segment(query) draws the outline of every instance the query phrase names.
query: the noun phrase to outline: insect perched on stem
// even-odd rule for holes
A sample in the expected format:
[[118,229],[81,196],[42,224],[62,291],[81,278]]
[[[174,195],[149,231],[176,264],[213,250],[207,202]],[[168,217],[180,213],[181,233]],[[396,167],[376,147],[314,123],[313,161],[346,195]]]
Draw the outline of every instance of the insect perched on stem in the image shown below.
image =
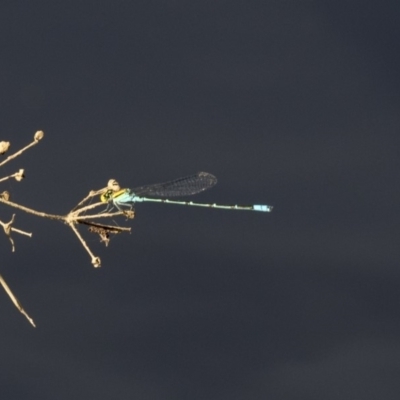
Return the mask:
[[266,212],[272,211],[273,206],[263,205],[220,205],[213,203],[200,203],[189,201],[184,201],[170,200],[169,197],[175,197],[193,195],[208,189],[215,185],[217,181],[216,177],[209,173],[205,172],[199,172],[199,173],[163,183],[148,185],[132,189],[121,189],[116,181],[112,181],[113,188],[109,189],[100,196],[101,202],[113,204],[118,210],[122,211],[127,208],[131,209],[134,204],[138,202],[153,202],[213,208],[223,209],[246,210]]

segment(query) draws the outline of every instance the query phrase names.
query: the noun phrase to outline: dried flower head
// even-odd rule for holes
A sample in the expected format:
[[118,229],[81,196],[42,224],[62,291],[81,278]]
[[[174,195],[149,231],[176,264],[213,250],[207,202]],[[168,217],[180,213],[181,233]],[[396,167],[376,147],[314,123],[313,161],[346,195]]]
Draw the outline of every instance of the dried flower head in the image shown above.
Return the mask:
[[134,219],[135,216],[135,212],[132,210],[124,210],[124,212],[123,212],[125,216],[129,219]]
[[14,174],[15,179],[18,181],[20,181],[25,178],[24,173],[24,169],[20,169],[17,173]]
[[96,268],[100,267],[101,265],[101,261],[99,257],[93,257],[92,260],[92,265]]
[[0,143],[0,154],[4,154],[8,150],[10,146],[10,142],[2,141]]
[[7,201],[10,199],[10,193],[7,191],[3,191],[5,192],[0,193],[0,198],[1,198]]
[[44,132],[40,130],[41,131],[37,131],[34,136],[34,140],[37,142],[41,140],[41,138],[42,140],[44,136]]

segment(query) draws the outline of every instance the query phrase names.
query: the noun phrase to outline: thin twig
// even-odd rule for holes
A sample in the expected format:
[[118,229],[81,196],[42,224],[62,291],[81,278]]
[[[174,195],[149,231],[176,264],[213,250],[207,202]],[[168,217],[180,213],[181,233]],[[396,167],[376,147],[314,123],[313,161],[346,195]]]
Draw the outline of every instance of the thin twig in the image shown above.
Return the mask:
[[[28,213],[33,214],[33,215],[63,222],[69,225],[76,235],[84,247],[91,257],[92,264],[96,267],[100,267],[100,258],[95,256],[90,249],[78,231],[75,226],[76,223],[84,223],[86,220],[100,218],[109,218],[125,214],[120,211],[113,213],[103,213],[83,216],[79,216],[79,214],[83,209],[79,209],[65,216],[45,213],[18,204],[7,200],[4,198],[0,197],[0,203],[2,203],[21,210]],[[88,207],[92,207],[100,205],[104,203],[98,203]],[[10,240],[12,241],[11,237],[9,236]],[[83,207],[87,210],[88,208]]]
[[[96,191],[92,191],[82,200],[70,211],[71,213],[77,210],[80,206],[93,197],[100,194],[104,193],[107,188],[103,188]],[[105,203],[101,203],[99,204],[103,204]]]
[[37,211],[10,201],[6,200],[5,199],[0,197],[0,203],[3,203],[12,207],[19,209],[23,211],[37,216],[51,219],[56,220],[65,221],[65,216],[50,214],[43,212]]
[[11,244],[12,252],[15,252],[15,243],[13,239],[9,233],[8,232],[7,236]]
[[91,251],[82,237],[79,232],[74,225],[74,223],[70,222],[68,224],[74,232],[78,238],[81,242],[86,251],[88,252],[92,259],[92,263],[95,268],[100,267],[101,265],[100,258],[95,256]]
[[[68,214],[66,215],[60,215],[50,214],[32,209],[10,201],[6,199],[8,197],[4,195],[5,196],[0,196],[0,203],[2,203],[18,209],[33,215],[63,222],[69,225],[78,238],[85,249],[91,257],[94,267],[100,267],[100,258],[94,255],[84,240],[75,226],[77,223],[82,224],[91,225],[99,228],[116,232],[130,231],[130,228],[123,228],[103,225],[87,221],[101,218],[109,218],[124,215],[133,219],[134,213],[130,213],[121,211],[113,212],[105,212],[89,215],[80,215],[82,212],[90,210],[105,204],[102,201],[91,205],[76,209]],[[99,191],[91,192],[91,194],[96,195]],[[14,246],[12,239],[7,231],[8,236]],[[24,231],[15,230],[20,234]],[[26,231],[24,234],[29,235]],[[14,230],[13,228],[9,228],[10,230]]]
[[77,216],[83,212],[94,209],[95,208],[102,206],[104,207],[105,205],[105,203],[101,202],[96,202],[98,203],[94,203],[81,208],[77,209],[76,208],[69,213]]
[[15,175],[9,175],[11,176],[4,177],[0,179],[0,183],[1,182],[5,181],[13,177]]
[[39,143],[39,141],[37,140],[35,140],[20,150],[13,154],[7,157],[4,161],[0,163],[0,167],[7,163],[9,161],[15,158],[20,155],[25,151]]
[[33,233],[29,233],[12,227],[13,221],[14,223],[15,214],[13,214],[11,220],[7,223],[0,221],[0,224],[3,228],[5,233],[8,237],[11,243],[12,248],[12,252],[16,251],[15,250],[15,243],[12,237],[11,236],[11,231],[14,231],[21,234],[31,237]]
[[119,212],[111,213],[103,213],[94,215],[78,216],[74,218],[76,221],[80,221],[97,218],[108,218],[117,216],[122,215],[126,215],[121,211],[117,211]]
[[20,169],[19,171],[6,177],[1,178],[0,181],[1,182],[5,181],[11,178],[15,178],[20,181],[24,177],[23,173],[24,171]]
[[3,182],[7,180],[8,179],[14,178],[14,174],[8,176],[4,176],[6,177],[0,179],[0,182]]
[[98,228],[100,228],[111,231],[120,232],[131,232],[131,228],[129,227],[118,227],[120,226],[107,225],[95,223],[84,221],[78,220],[77,222],[81,224]]
[[0,274],[0,283],[14,304],[21,313],[26,317],[33,327],[37,327],[36,326],[33,320],[26,312],[19,301],[12,292],[2,276]]
[[11,227],[11,231],[13,231],[22,235],[23,235],[27,236],[32,237],[33,234],[30,232],[26,232],[13,227]]

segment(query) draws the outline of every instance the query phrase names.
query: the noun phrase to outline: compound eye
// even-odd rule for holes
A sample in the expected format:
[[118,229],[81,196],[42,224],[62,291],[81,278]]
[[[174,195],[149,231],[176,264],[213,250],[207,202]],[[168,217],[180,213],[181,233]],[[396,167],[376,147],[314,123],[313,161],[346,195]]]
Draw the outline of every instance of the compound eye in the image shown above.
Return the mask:
[[110,190],[108,190],[100,196],[101,200],[101,201],[106,202],[108,202],[110,200],[112,191]]
[[118,183],[115,179],[110,179],[108,182],[107,187],[112,191],[116,191],[120,190],[120,187]]

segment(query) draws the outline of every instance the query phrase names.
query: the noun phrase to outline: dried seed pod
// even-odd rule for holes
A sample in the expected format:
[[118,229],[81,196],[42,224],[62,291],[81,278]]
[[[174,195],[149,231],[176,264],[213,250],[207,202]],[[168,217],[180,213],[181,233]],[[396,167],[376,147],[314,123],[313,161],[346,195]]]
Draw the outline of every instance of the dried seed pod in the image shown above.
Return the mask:
[[4,154],[8,150],[10,146],[10,142],[2,141],[0,143],[0,154]]
[[92,261],[92,265],[96,268],[97,268],[101,266],[101,261],[99,257],[93,257],[91,263]]
[[0,198],[1,198],[7,201],[10,199],[10,193],[7,191],[3,191],[5,192],[0,193]]
[[44,132],[40,130],[41,131],[37,131],[34,136],[34,140],[37,142],[41,140],[41,138],[42,140],[44,136]]
[[24,171],[24,169],[20,169],[17,173],[14,174],[15,179],[18,181],[20,181],[25,178]]
[[125,216],[129,219],[134,219],[135,215],[135,212],[132,210],[124,210],[123,212]]

